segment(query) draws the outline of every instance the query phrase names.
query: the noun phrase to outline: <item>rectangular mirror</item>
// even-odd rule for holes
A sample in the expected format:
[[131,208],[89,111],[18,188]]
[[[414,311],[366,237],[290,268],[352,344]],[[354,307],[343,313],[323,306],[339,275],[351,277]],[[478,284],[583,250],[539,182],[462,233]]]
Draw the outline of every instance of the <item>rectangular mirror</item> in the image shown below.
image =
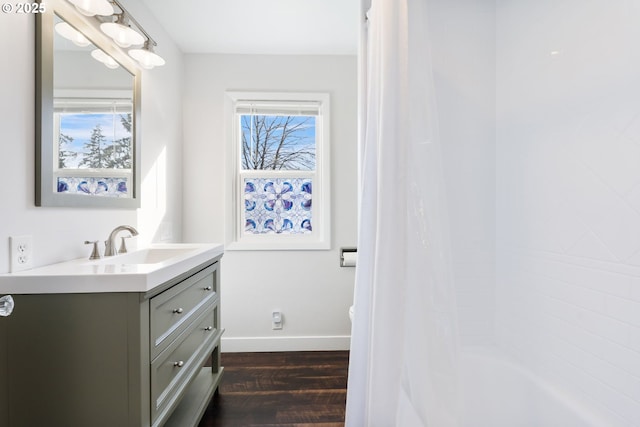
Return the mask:
[[47,12],[37,15],[36,59],[36,206],[45,206],[136,208],[140,206],[139,151],[140,91],[140,73],[133,61],[98,29],[98,20],[80,15],[71,4],[61,0],[48,2]]

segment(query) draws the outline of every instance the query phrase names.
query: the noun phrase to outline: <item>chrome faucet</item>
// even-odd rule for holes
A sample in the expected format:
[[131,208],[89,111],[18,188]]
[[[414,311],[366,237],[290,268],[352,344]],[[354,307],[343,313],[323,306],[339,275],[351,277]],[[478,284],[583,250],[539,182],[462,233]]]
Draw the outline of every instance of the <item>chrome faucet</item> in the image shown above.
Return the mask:
[[117,234],[121,231],[125,231],[125,230],[130,232],[132,236],[137,236],[139,233],[134,227],[126,225],[122,225],[115,228],[110,234],[108,238],[105,242],[105,257],[109,256],[113,256],[117,254],[116,247],[116,240]]

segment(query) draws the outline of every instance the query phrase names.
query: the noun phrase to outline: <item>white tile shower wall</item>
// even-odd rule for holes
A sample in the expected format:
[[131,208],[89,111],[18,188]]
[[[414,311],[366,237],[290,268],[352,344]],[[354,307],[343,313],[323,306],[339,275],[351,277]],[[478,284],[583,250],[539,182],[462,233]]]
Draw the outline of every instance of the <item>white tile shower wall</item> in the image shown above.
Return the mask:
[[442,145],[452,243],[452,260],[459,316],[459,326],[463,345],[493,342],[493,320],[495,269],[495,30],[495,8],[493,2],[469,0],[430,0],[428,6],[435,89],[438,110],[440,138]]
[[628,1],[543,0],[535,2],[497,2],[497,240],[496,331],[499,344],[522,360],[525,365],[600,414],[607,426],[640,426],[640,100],[640,51],[634,43],[640,38],[640,3]]

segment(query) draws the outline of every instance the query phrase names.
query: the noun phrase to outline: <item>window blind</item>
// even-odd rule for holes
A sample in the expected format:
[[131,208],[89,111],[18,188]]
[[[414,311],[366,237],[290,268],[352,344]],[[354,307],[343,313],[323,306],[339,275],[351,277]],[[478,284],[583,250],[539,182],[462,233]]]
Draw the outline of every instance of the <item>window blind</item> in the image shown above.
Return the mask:
[[123,114],[128,113],[132,113],[133,107],[131,99],[124,99],[102,98],[104,99],[96,98],[91,99],[83,98],[54,98],[54,113],[118,113]]
[[235,105],[235,111],[239,114],[264,115],[289,115],[316,116],[321,114],[321,103],[313,101],[250,101],[238,100]]

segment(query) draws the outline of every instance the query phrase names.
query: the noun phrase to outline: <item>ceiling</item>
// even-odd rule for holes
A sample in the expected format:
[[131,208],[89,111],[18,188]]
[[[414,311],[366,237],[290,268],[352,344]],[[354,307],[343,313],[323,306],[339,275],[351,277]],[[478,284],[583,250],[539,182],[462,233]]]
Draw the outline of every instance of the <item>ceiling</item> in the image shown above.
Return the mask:
[[142,0],[171,37],[184,53],[285,54],[304,54],[321,55],[326,54],[355,55],[357,51],[359,0],[182,0],[178,2],[171,0]]

